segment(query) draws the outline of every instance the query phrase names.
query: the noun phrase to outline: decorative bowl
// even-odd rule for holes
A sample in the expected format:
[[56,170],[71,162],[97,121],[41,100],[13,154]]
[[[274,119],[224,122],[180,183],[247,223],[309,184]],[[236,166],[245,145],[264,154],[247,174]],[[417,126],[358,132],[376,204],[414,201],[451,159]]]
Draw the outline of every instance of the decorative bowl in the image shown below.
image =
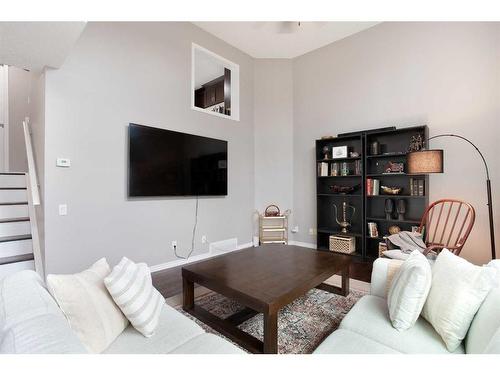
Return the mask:
[[382,191],[386,194],[393,195],[397,195],[401,193],[402,189],[401,187],[395,187],[381,186]]

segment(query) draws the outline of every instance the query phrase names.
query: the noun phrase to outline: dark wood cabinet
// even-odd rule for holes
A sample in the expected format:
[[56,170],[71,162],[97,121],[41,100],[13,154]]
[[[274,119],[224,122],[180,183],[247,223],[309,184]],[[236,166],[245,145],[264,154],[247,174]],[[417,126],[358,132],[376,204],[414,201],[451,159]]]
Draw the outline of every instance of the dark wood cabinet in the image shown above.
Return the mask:
[[210,82],[195,91],[195,106],[202,108],[207,108],[224,102],[224,76],[222,76]]

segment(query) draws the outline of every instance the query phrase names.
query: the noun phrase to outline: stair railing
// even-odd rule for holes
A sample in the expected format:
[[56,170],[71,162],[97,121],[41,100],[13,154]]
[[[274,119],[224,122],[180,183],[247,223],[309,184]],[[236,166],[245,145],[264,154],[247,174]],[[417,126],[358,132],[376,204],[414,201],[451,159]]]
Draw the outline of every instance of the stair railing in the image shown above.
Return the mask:
[[36,171],[33,149],[31,139],[31,134],[29,126],[29,119],[27,116],[23,122],[23,126],[28,166],[28,173],[26,173],[27,194],[28,204],[28,209],[30,220],[33,252],[34,256],[35,270],[44,280],[44,270],[39,236],[38,227],[36,207],[40,205],[40,193]]

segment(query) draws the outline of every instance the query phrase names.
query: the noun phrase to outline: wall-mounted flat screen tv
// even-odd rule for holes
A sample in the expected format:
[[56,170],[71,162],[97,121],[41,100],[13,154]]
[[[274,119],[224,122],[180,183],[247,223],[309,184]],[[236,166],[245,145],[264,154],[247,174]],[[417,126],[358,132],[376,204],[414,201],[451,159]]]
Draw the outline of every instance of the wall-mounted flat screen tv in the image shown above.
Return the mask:
[[222,196],[227,195],[227,141],[135,124],[129,124],[129,150],[128,191],[129,197],[178,196]]

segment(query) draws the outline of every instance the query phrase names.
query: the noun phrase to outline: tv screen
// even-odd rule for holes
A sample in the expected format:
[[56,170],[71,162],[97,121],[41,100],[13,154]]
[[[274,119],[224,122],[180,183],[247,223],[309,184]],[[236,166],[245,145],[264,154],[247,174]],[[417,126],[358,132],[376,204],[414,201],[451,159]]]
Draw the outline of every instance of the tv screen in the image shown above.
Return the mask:
[[227,141],[134,124],[129,124],[129,155],[128,192],[130,197],[163,196],[214,196],[227,195]]

